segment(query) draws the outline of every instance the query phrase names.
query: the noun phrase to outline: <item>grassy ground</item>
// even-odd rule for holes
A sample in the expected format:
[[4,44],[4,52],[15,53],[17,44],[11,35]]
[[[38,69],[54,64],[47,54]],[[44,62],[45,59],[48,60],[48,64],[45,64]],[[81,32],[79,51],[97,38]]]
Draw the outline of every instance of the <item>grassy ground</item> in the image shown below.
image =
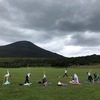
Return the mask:
[[[86,72],[90,70],[89,68],[70,68],[68,69],[68,73],[71,77],[75,71],[79,77],[79,79],[82,84],[80,85],[75,85],[69,84],[70,78],[64,78],[62,77],[64,73],[65,68],[29,68],[31,69],[23,68],[17,68],[7,69],[9,70],[11,74],[11,78],[9,79],[11,83],[10,85],[2,85],[3,77],[7,70],[2,68],[0,70],[0,100],[99,100],[100,96],[100,83],[96,84],[87,84],[84,82],[87,78]],[[20,86],[19,84],[25,83],[24,82],[26,73],[29,71],[29,69],[32,75],[30,80],[33,84],[29,86]],[[45,71],[47,78],[48,82],[52,84],[51,85],[47,87],[41,86],[43,85],[38,84],[38,81],[41,81],[44,71]],[[57,82],[60,81],[69,85],[65,87],[61,87],[57,86]],[[90,73],[98,72],[100,75],[100,69],[98,68],[92,68],[92,72]],[[58,76],[61,76],[61,78],[56,77]]]

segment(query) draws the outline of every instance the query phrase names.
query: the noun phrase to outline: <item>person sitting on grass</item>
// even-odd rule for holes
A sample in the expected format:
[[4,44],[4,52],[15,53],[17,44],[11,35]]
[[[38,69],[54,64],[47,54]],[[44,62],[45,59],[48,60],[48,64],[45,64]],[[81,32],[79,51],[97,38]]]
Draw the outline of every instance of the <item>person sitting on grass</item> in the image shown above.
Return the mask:
[[71,81],[68,83],[75,84],[80,84],[79,81],[79,79],[76,73],[75,72],[72,80],[73,81]]
[[100,81],[100,75],[98,75],[95,71],[94,76],[94,82],[95,82],[99,83]]
[[3,84],[6,85],[10,84],[9,80],[8,80],[10,76],[10,74],[8,70],[7,72],[4,76],[4,79]]
[[42,82],[44,86],[48,86],[48,84],[47,79],[45,74],[44,73]]
[[44,86],[48,86],[52,83],[48,83],[47,80],[45,73],[44,73],[42,81],[37,82],[41,84]]

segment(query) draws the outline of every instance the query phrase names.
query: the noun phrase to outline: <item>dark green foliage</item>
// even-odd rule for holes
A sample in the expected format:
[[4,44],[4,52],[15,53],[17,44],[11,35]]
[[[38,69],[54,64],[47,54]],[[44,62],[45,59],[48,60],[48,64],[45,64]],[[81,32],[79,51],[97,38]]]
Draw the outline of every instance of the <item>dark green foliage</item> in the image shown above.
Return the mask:
[[90,56],[81,57],[71,58],[20,58],[22,57],[14,58],[16,57],[12,58],[13,57],[5,58],[0,58],[0,67],[6,68],[8,68],[6,67],[11,68],[26,67],[40,67],[38,66],[42,67],[41,66],[45,67],[43,66],[48,67],[69,67],[75,65],[77,66],[82,65],[93,65],[100,64],[100,56],[98,55],[92,55]]
[[93,55],[81,57],[71,58],[69,59],[73,60],[72,63],[72,64],[79,65],[87,65],[100,64],[100,55],[97,55],[93,54]]
[[30,42],[26,41],[18,41],[20,42],[16,42],[5,46],[0,46],[0,67],[9,68],[28,67],[26,66],[33,67],[42,66],[51,67],[55,67],[53,66],[58,67],[67,67],[75,65],[77,66],[78,65],[87,65],[100,64],[100,57],[99,55],[95,55],[95,54],[90,56],[76,57],[69,58],[65,57],[62,56],[43,49],[37,46]]
[[59,58],[60,59],[56,58],[13,58],[9,57],[11,58],[0,58],[0,67],[4,68],[8,68],[6,67],[11,68],[26,67],[35,67],[39,66],[37,67],[41,66],[39,67],[44,66],[50,67],[55,66],[60,66],[58,65],[64,66],[63,61],[64,60],[62,60]]

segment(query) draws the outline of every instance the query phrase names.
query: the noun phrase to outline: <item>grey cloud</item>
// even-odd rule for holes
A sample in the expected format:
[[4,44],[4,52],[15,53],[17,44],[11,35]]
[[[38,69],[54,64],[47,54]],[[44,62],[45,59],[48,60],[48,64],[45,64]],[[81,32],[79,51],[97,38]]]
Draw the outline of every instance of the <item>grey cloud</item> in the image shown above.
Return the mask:
[[86,27],[84,23],[82,22],[74,22],[64,19],[60,21],[59,22],[57,27],[58,29],[59,30],[71,32],[75,32],[74,31],[78,32],[82,31],[86,31],[87,28]]
[[[20,31],[11,29],[10,30],[8,29],[9,30],[5,29],[7,30],[3,32],[5,34],[1,35],[0,33],[0,39],[2,40],[6,40],[6,42],[8,42],[20,40],[27,39],[29,37],[24,35],[26,34],[21,34]],[[17,35],[16,36],[16,34],[17,34]],[[22,39],[22,37],[23,37],[23,38]]]
[[92,31],[96,32],[100,31],[99,25],[100,27],[100,22],[99,17],[100,19],[100,13],[99,9],[100,5],[100,1],[99,0],[95,0],[95,3],[91,2],[93,1],[91,0],[90,1],[86,0],[89,1],[84,4],[80,4],[80,7],[79,5],[75,6],[74,6],[68,10],[72,11],[71,15],[69,12],[70,15],[68,15],[68,18],[66,13],[66,17],[58,20],[58,22],[57,29],[60,30],[64,31],[75,32],[75,31],[78,32],[83,32],[89,30],[87,31]]
[[30,29],[28,28],[39,30],[49,31],[52,30],[67,31],[71,32],[76,31],[84,31],[88,30],[90,31],[94,31],[98,30],[99,31],[100,22],[99,21],[99,12],[98,8],[100,4],[100,2],[99,0],[95,0],[95,2],[92,0],[74,0],[74,3],[73,0],[64,0],[60,1],[56,0],[43,0],[41,3],[41,0],[29,0],[31,1],[25,0],[21,0],[23,1],[17,0],[7,0],[7,6],[10,10],[8,17],[13,20],[15,20],[12,22],[20,26],[21,27],[26,28]]
[[95,47],[99,45],[100,43],[99,39],[100,35],[100,34],[94,33],[95,34],[91,35],[93,33],[88,33],[90,34],[86,33],[82,34],[84,33],[77,33],[73,35],[72,38],[73,41],[72,41],[71,45],[81,46],[86,47]]
[[[100,9],[99,11],[100,4],[100,0],[41,0],[2,0],[0,3],[0,38],[8,42],[11,42],[21,40],[25,40],[23,39],[30,40],[36,43],[41,43],[41,45],[46,43],[47,44],[47,48],[49,49],[52,47],[51,45],[56,45],[56,43],[60,41],[61,42],[63,42],[58,44],[62,46],[62,47],[70,45],[85,47],[91,47],[91,46],[95,47],[99,45],[100,44],[99,40],[100,34],[100,19],[99,21],[100,15]],[[54,49],[56,51],[60,50],[60,46],[55,46],[56,47],[51,49]],[[67,36],[69,36],[70,34],[70,40],[67,40]],[[86,32],[89,32],[88,37],[87,39],[87,36]],[[54,44],[52,44],[52,41],[57,42]],[[65,41],[61,41],[59,40],[63,40]]]
[[[71,13],[70,9],[67,10],[67,8],[70,6],[68,5],[67,4],[68,7],[67,7],[65,7],[67,6],[63,4],[63,2],[55,1],[57,0],[53,1],[51,0],[51,2],[48,0],[49,1],[43,0],[41,3],[40,0],[34,1],[36,0],[31,1],[33,0],[30,0],[30,2],[26,0],[25,0],[21,2],[18,0],[17,1],[13,0],[9,0],[10,2],[11,3],[7,2],[9,3],[9,7],[14,8],[11,10],[15,11],[19,16],[20,14],[21,12],[23,16],[22,25],[21,23],[22,27],[29,28],[33,28],[45,30],[51,30],[55,29],[56,26],[55,25],[56,21],[63,17],[65,18],[66,16],[66,14],[71,16],[71,14],[69,13]],[[19,17],[20,20],[20,18],[22,19],[20,15]],[[13,11],[12,14],[14,14]]]

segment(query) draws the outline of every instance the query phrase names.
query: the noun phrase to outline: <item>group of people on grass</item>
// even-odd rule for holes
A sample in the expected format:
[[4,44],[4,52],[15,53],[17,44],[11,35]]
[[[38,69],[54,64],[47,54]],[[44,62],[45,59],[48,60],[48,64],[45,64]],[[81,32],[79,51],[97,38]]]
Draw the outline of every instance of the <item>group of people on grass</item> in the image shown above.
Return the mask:
[[[91,69],[88,73],[87,71],[87,82],[94,82],[92,83],[96,82],[99,83],[100,81],[100,75],[98,75],[95,71],[94,76],[93,78],[91,74]],[[63,77],[73,78],[71,79],[73,80],[69,81],[69,83],[74,84],[81,84],[79,81],[78,75],[75,73],[74,73],[73,77],[69,77],[69,75],[67,73],[67,69],[65,69]],[[12,76],[10,74],[8,70],[7,72],[4,76],[3,83],[5,85],[11,84],[10,83],[8,79],[10,79],[8,78]],[[52,83],[48,83],[47,80],[45,72],[42,79],[42,80],[37,83],[39,83],[43,85],[44,86],[48,86]],[[29,82],[30,76],[31,78],[31,73],[27,73],[26,78],[25,76],[25,81],[23,85],[28,85],[33,84]],[[59,85],[57,86],[68,86],[68,84],[63,83],[59,81],[57,84]]]
[[[3,83],[2,84],[6,85],[10,84],[9,79],[10,75],[11,76],[8,70],[7,72],[4,76]],[[31,76],[31,73],[30,72],[26,74],[28,75],[25,76],[25,81],[23,85],[28,85],[32,84],[32,82],[31,84],[29,80]],[[42,81],[38,82],[40,83],[45,86],[51,85],[49,84],[51,83],[48,84],[45,73],[44,73]]]
[[[9,72],[8,70],[7,72],[4,76],[3,83],[2,84],[6,85],[10,84],[9,80],[9,76],[10,78],[11,76]],[[31,73],[27,73],[26,78],[25,76],[25,81],[23,85],[30,85],[31,83],[30,84],[29,80],[31,76]]]
[[96,71],[93,75],[95,76],[93,78],[91,74],[91,69],[88,73],[87,71],[87,78],[88,82],[93,82],[93,83],[95,82],[99,83],[100,81],[100,76]]
[[[87,71],[87,82],[92,83],[97,82],[95,83],[99,83],[100,81],[100,76],[96,71],[93,75],[95,76],[93,78],[91,74],[91,69],[88,73]],[[78,75],[75,73],[74,74],[71,81],[68,83],[75,84],[81,84],[79,81]],[[67,73],[67,69],[65,69],[63,77],[69,77]]]

